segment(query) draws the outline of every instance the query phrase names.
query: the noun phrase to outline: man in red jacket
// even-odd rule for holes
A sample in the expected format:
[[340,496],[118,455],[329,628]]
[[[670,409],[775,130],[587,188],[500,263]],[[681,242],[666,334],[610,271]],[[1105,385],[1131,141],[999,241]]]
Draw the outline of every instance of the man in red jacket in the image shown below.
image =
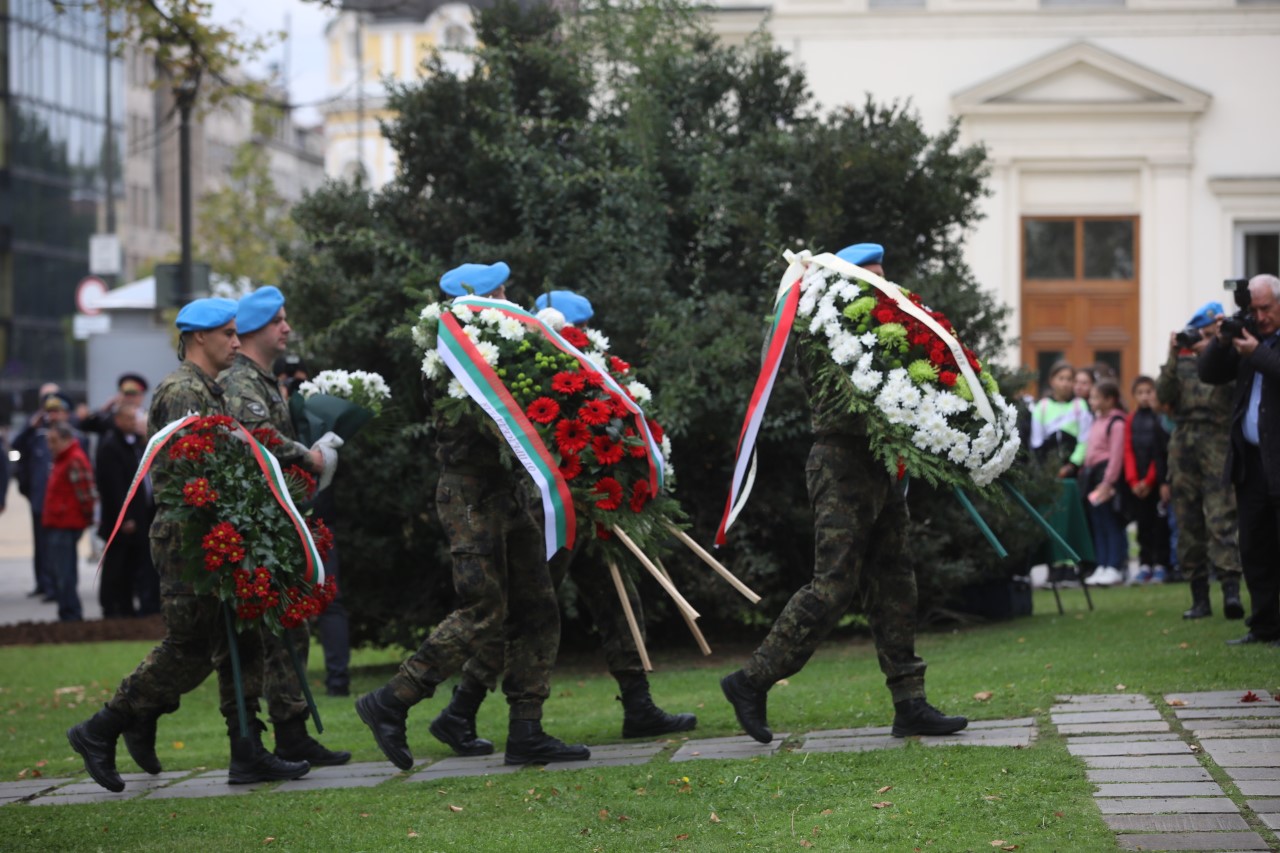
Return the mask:
[[78,567],[77,544],[84,530],[91,525],[96,499],[92,467],[69,425],[59,422],[50,426],[46,437],[53,463],[42,512],[41,522],[44,532],[49,565],[55,584],[60,621],[81,621],[82,609],[78,593]]

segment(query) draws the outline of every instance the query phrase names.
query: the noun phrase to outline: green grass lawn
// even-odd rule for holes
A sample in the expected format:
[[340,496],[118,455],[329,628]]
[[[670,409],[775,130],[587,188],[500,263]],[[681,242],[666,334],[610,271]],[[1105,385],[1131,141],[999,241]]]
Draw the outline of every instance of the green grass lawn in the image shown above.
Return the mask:
[[[899,750],[850,754],[787,754],[753,761],[665,761],[678,745],[644,766],[549,772],[529,768],[513,775],[416,783],[396,778],[376,788],[303,793],[258,792],[238,797],[42,807],[0,806],[0,848],[41,850],[601,850],[990,850],[997,839],[1026,852],[1116,849],[1092,799],[1082,764],[1069,755],[1047,720],[1055,694],[1128,692],[1160,697],[1167,693],[1220,689],[1280,690],[1280,651],[1266,647],[1227,648],[1223,641],[1243,633],[1243,626],[1220,618],[1185,623],[1179,613],[1189,604],[1187,586],[1096,590],[1097,611],[1087,612],[1080,590],[1063,592],[1067,615],[1058,616],[1049,592],[1036,593],[1037,615],[1007,623],[923,635],[918,649],[929,662],[929,698],[946,711],[981,719],[1037,716],[1042,730],[1030,749],[907,746]],[[63,731],[92,712],[149,648],[145,643],[105,643],[97,646],[0,647],[0,705],[6,717],[0,743],[0,779],[84,775]],[[770,692],[770,723],[780,732],[889,724],[893,712],[869,642],[856,638],[829,643],[800,674]],[[543,723],[567,742],[619,743],[621,710],[602,664],[590,656],[571,659],[558,671]],[[718,677],[738,666],[747,649],[721,650],[713,657],[658,655],[654,697],[668,710],[698,712],[700,738],[737,734],[733,713],[718,691]],[[211,682],[184,698],[181,711],[161,720],[158,754],[167,769],[225,768],[228,747]],[[327,746],[353,749],[355,762],[384,760],[347,699],[320,697]],[[425,731],[444,697],[420,704],[411,714],[409,736],[416,756],[442,758],[450,754]],[[384,682],[400,652],[368,651],[356,654],[355,692],[363,692]],[[479,729],[502,744],[506,703],[493,696],[481,711]],[[310,672],[317,685],[322,661],[313,653]],[[137,770],[120,746],[121,771]]]

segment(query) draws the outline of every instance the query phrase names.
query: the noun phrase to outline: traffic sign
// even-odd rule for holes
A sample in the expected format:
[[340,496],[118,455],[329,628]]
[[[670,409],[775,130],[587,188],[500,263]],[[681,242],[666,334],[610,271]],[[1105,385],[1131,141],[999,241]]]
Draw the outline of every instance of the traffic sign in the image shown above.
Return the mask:
[[91,316],[100,313],[99,303],[108,292],[108,288],[105,282],[96,276],[87,276],[78,283],[76,294],[76,304],[80,313]]

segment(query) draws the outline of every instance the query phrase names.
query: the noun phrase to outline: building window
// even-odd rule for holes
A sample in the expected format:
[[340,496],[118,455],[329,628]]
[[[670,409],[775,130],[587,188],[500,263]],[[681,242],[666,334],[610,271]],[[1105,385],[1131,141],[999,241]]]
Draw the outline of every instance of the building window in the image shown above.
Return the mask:
[[1238,224],[1236,228],[1236,266],[1242,276],[1251,277],[1263,273],[1280,274],[1280,222]]

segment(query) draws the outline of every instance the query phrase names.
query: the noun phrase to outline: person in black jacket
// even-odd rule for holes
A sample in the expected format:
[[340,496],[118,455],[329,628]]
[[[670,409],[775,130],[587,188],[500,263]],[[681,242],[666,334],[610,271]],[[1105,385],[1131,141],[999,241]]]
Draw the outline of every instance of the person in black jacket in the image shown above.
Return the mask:
[[1247,634],[1228,643],[1233,645],[1267,642],[1280,647],[1280,277],[1263,274],[1250,279],[1251,314],[1256,324],[1256,335],[1245,329],[1235,337],[1220,332],[1199,357],[1198,370],[1202,382],[1221,384],[1237,380],[1226,472],[1236,489],[1242,569],[1252,602]]
[[139,615],[134,603],[135,590],[140,592],[144,611],[158,612],[158,591],[153,602],[146,588],[159,582],[151,560],[148,533],[155,511],[149,480],[144,480],[126,509],[124,503],[145,447],[137,403],[126,401],[118,403],[113,414],[113,424],[103,437],[95,459],[95,477],[98,484],[101,506],[98,534],[105,543],[110,538],[122,510],[126,512],[111,547],[105,553],[100,580],[99,598],[104,618],[123,618]]

